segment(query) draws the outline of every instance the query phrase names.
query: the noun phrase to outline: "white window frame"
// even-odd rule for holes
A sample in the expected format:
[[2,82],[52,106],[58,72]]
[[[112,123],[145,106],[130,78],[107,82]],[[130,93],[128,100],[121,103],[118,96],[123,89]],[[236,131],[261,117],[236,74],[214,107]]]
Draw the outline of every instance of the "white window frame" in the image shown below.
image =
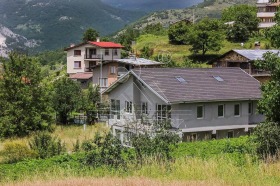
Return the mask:
[[118,49],[114,49],[113,52],[114,56],[118,56]]
[[142,102],[141,105],[141,113],[144,114],[148,115],[148,103],[146,102]]
[[[196,113],[197,119],[203,119],[204,117],[204,105],[197,105],[196,109]],[[201,107],[202,107],[202,116],[200,117],[198,117],[198,108]]]
[[[225,105],[223,104],[219,104],[217,109],[218,113],[217,112],[218,118],[224,118],[225,116]],[[223,106],[223,115],[221,116],[219,116],[219,106]]]
[[110,74],[116,74],[116,67],[114,66],[110,66]]
[[104,88],[108,87],[108,78],[99,78],[99,86],[102,88],[106,87]]
[[[156,110],[157,120],[160,121],[167,120],[171,119],[172,115],[171,117],[171,105],[167,105],[157,104],[156,106]],[[164,106],[166,109],[167,110],[163,110]],[[160,110],[159,108],[160,106]]]
[[132,113],[132,101],[125,101],[125,112],[130,113]]

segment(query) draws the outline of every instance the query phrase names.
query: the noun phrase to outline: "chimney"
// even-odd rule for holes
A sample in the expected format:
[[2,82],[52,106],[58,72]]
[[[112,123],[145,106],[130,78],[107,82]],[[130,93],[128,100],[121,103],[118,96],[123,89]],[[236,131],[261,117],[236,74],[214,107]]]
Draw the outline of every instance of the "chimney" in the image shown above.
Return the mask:
[[71,45],[70,43],[70,47],[74,47],[76,45],[72,43]]
[[97,37],[96,40],[96,42],[100,42],[100,37]]
[[255,45],[255,49],[258,50],[260,49],[260,42],[258,41],[256,41],[254,45]]

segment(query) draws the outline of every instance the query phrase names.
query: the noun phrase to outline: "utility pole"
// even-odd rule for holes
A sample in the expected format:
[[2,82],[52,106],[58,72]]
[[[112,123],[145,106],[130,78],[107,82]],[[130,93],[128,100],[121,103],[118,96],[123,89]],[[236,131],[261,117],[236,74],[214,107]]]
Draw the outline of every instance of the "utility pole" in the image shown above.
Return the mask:
[[100,103],[102,103],[102,94],[101,87],[101,83],[103,79],[102,77],[103,77],[102,71],[103,59],[103,54],[102,49],[100,49],[101,53],[101,57],[100,72],[99,84],[100,86]]

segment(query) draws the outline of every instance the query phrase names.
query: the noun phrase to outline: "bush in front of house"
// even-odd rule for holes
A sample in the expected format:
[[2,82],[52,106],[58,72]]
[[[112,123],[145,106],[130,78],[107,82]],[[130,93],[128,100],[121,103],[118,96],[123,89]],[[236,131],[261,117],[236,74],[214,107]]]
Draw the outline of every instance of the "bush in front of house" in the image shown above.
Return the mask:
[[60,139],[56,137],[52,137],[51,134],[44,132],[39,132],[41,133],[37,133],[29,142],[30,149],[36,152],[38,158],[42,158],[43,159],[58,155],[65,153],[66,151],[65,143],[63,143]]

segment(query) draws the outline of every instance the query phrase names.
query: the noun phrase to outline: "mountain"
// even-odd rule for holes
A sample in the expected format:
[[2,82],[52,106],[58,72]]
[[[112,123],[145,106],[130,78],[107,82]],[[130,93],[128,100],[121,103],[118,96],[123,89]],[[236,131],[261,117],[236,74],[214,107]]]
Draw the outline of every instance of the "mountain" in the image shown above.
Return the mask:
[[38,45],[35,40],[29,40],[23,36],[16,34],[6,27],[0,24],[0,56],[5,57],[7,57],[8,53],[10,52],[12,48],[18,50],[25,50],[25,48],[32,48]]
[[170,9],[179,9],[188,7],[198,4],[204,1],[202,0],[176,0],[172,1],[168,0],[101,0],[105,3],[112,5],[112,6],[128,10],[132,10],[151,11],[161,10]]
[[[65,47],[72,43],[76,43],[81,41],[82,35],[87,28],[92,27],[98,31],[103,35],[114,33],[128,24],[140,18],[145,13],[141,12],[124,10],[113,7],[98,0],[0,0],[0,24],[14,33],[23,36],[28,40],[32,40],[39,45],[35,48],[38,50],[48,50]],[[2,44],[3,42],[4,34],[2,34]]]
[[[220,18],[221,16],[222,10],[223,10],[228,7],[239,4],[248,4],[253,6],[257,4],[255,0],[204,0],[203,2],[194,6],[188,8],[182,9],[176,9],[166,10],[154,12],[147,16],[143,17],[137,21],[127,26],[140,30],[146,26],[146,25],[160,23],[165,27],[167,27],[171,24],[172,24],[181,20],[185,20],[185,19],[196,22],[205,17],[216,18]],[[117,35],[122,32],[121,30]]]

